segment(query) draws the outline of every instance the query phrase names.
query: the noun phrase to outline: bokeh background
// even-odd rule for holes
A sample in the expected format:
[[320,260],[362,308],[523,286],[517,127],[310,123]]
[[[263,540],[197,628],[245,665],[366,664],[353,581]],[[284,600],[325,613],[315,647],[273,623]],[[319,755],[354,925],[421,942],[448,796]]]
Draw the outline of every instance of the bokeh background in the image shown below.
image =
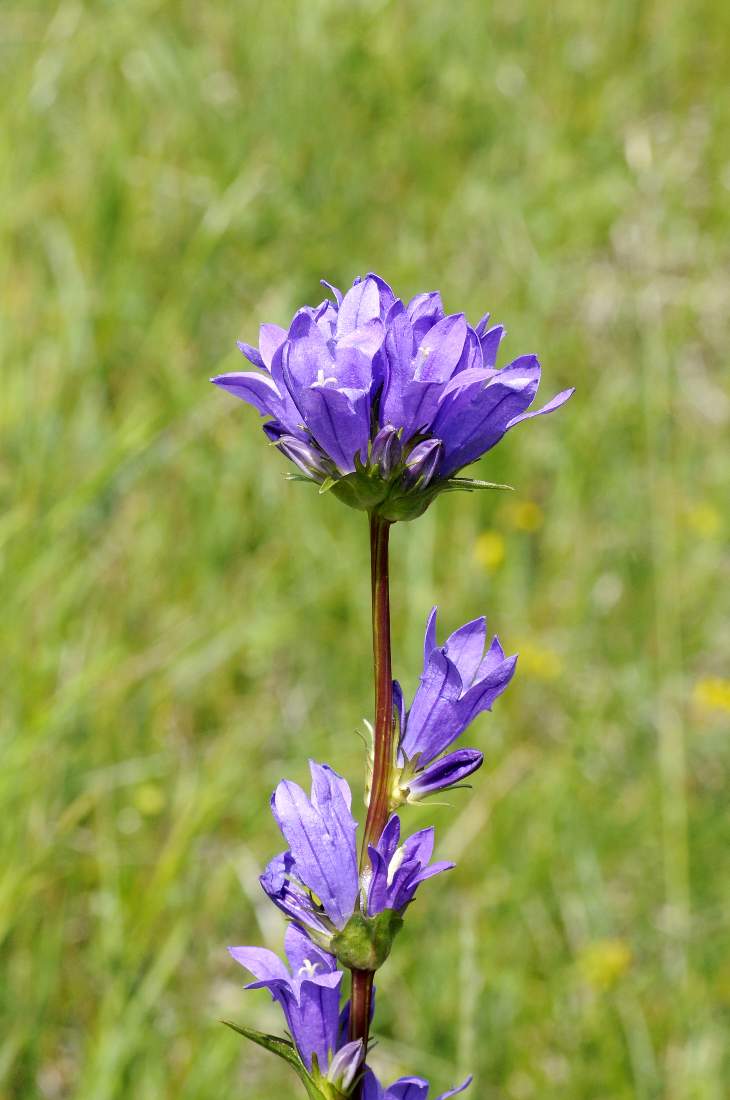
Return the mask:
[[285,323],[299,303],[320,301],[320,276],[346,286],[358,272],[378,270],[404,295],[439,287],[448,308],[477,319],[487,307],[507,326],[506,355],[537,351],[544,365],[543,397],[574,383],[572,404],[511,434],[473,473],[516,486],[514,495],[449,496],[392,536],[395,667],[410,694],[416,682],[424,617],[434,601],[448,630],[483,611],[521,664],[510,691],[469,735],[487,756],[473,789],[410,818],[414,827],[436,819],[440,853],[460,865],[421,896],[379,983],[376,1065],[386,1077],[420,1071],[442,1090],[473,1069],[478,1100],[723,1100],[730,1087],[730,950],[728,432],[728,315],[730,311],[730,8],[710,0],[343,2],[205,4],[159,0],[5,2],[0,11],[0,222],[2,226],[1,562],[0,1096],[5,1100],[204,1100],[298,1094],[288,1069],[220,1025],[221,1017],[276,1030],[280,1020],[264,994],[245,994],[227,943],[280,944],[283,922],[262,900],[256,874],[280,844],[266,801],[281,774],[304,781],[309,754],[359,777],[364,753],[355,731],[371,710],[366,519],[284,476],[285,461],[266,447],[255,413],[209,386],[208,376],[239,365],[234,339],[254,340],[260,320]]

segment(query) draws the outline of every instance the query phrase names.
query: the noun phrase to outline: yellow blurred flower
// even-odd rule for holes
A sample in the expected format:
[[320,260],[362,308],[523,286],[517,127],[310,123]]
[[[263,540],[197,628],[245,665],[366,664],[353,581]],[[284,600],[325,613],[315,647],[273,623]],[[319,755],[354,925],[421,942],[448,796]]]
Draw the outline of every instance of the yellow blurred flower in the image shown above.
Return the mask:
[[711,538],[719,534],[722,524],[722,518],[720,512],[712,505],[707,502],[700,502],[690,507],[687,511],[685,517],[687,525],[691,530],[703,538]]
[[698,680],[694,685],[693,698],[695,704],[705,709],[718,710],[730,712],[730,680],[719,677],[709,677]]
[[494,572],[501,566],[505,557],[505,541],[499,533],[494,531],[485,531],[477,537],[474,547],[474,558],[489,572]]
[[544,518],[543,510],[536,502],[528,500],[511,500],[504,505],[505,520],[515,529],[529,533],[534,533],[542,526]]
[[546,647],[541,647],[530,642],[525,642],[515,647],[516,651],[519,655],[518,662],[518,672],[542,680],[549,681],[557,679],[562,673],[563,663],[559,654],[553,650]]
[[623,940],[615,938],[606,938],[594,942],[586,946],[580,953],[577,960],[579,970],[584,980],[595,989],[605,991],[612,989],[628,969],[632,961],[632,953],[628,944]]
[[146,816],[154,816],[160,813],[164,807],[165,803],[165,795],[163,789],[156,784],[151,783],[147,783],[138,787],[134,795],[134,802],[139,812]]

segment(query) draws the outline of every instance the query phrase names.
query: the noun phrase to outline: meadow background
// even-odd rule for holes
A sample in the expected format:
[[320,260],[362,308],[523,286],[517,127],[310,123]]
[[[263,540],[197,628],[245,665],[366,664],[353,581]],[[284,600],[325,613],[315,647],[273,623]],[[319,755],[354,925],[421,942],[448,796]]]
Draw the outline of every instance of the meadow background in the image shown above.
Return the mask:
[[304,781],[308,754],[359,777],[363,750],[354,730],[371,710],[366,519],[284,476],[285,461],[266,447],[255,413],[209,386],[207,377],[240,364],[233,342],[321,297],[320,276],[346,286],[357,273],[378,270],[405,296],[432,287],[475,321],[487,307],[507,328],[506,356],[537,350],[544,365],[544,398],[573,383],[578,393],[562,412],[519,428],[472,471],[517,486],[514,495],[444,497],[422,518],[393,532],[395,670],[413,692],[425,613],[437,601],[448,630],[482,611],[521,663],[510,691],[468,737],[487,754],[472,793],[457,792],[448,807],[412,812],[413,827],[435,817],[441,855],[458,859],[457,871],[422,894],[380,980],[375,1063],[386,1077],[420,1071],[440,1091],[473,1069],[475,1100],[724,1100],[730,1087],[730,949],[728,431],[728,316],[730,312],[730,8],[712,0],[379,2],[6,2],[0,8],[1,585],[0,1084],[1,1100],[259,1100],[298,1094],[287,1069],[219,1024],[222,1017],[276,1029],[280,1020],[264,994],[244,994],[227,943],[279,944],[283,926],[257,888],[258,869],[281,846],[266,801],[281,774]]

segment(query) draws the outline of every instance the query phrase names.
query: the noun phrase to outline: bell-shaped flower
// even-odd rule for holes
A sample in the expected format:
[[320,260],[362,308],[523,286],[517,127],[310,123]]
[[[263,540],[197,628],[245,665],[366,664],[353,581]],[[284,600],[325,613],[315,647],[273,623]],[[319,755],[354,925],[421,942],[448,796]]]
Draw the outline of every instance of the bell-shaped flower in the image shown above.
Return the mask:
[[395,777],[391,800],[394,807],[405,801],[418,801],[430,794],[456,786],[481,766],[483,755],[476,749],[459,749],[449,753],[445,752],[480,712],[491,709],[493,702],[505,689],[514,675],[517,656],[506,657],[496,635],[485,652],[487,637],[485,617],[473,620],[452,633],[442,647],[437,644],[436,629],[437,608],[433,608],[428,619],[425,636],[423,672],[410,709],[406,712],[402,690],[398,682],[394,682],[394,710],[399,727]]
[[[255,980],[247,985],[247,989],[266,988],[283,1009],[288,1029],[303,1063],[309,1073],[317,1070],[324,1076],[332,1064],[338,1073],[344,1072],[344,1055],[336,1061],[341,1045],[340,1012],[339,1005],[343,972],[337,969],[334,957],[318,948],[300,929],[292,925],[287,929],[285,945],[289,966],[285,965],[277,955],[267,949],[255,947],[230,947],[229,951],[234,959],[252,973]],[[362,1059],[362,1043],[353,1074]],[[351,1057],[358,1052],[349,1051]]]
[[397,814],[392,814],[377,844],[368,848],[371,862],[371,869],[367,890],[367,911],[370,916],[388,909],[401,913],[413,899],[421,882],[455,866],[453,862],[441,861],[430,863],[434,845],[434,828],[429,827],[413,834],[400,847],[400,821]]
[[[361,1094],[362,1100],[428,1100],[430,1086],[428,1081],[420,1077],[402,1077],[386,1088],[382,1086],[373,1072],[368,1068],[365,1072]],[[435,1100],[446,1100],[464,1091],[473,1080],[470,1075],[462,1084],[439,1095]]]
[[390,520],[415,518],[441,491],[489,486],[454,475],[494,446],[507,431],[524,420],[559,408],[574,392],[565,389],[540,409],[528,411],[536,395],[541,368],[535,355],[522,356],[498,370],[495,361],[504,332],[500,325],[488,327],[488,314],[473,328],[462,313],[445,315],[439,293],[418,294],[406,306],[377,274],[359,277],[345,295],[325,282],[335,298],[297,311],[287,331],[275,325],[261,325],[258,349],[240,342],[240,349],[258,371],[228,373],[212,379],[215,384],[254,406],[267,420],[263,429],[272,443],[296,465],[299,477],[319,484],[350,505],[380,514]]
[[[274,858],[261,877],[261,884],[272,901],[319,946],[342,954],[350,951],[353,924],[361,932],[364,925],[386,912],[401,916],[421,882],[453,866],[443,862],[429,864],[433,849],[433,828],[413,834],[399,847],[400,825],[396,815],[390,819],[377,845],[369,848],[371,866],[359,874],[355,822],[351,814],[351,793],[347,782],[326,765],[310,762],[312,788],[309,798],[297,784],[286,780],[279,783],[272,797],[272,811],[290,850]],[[369,964],[372,970],[381,964],[381,955],[376,953]],[[387,925],[393,936],[401,923]],[[382,947],[386,958],[389,942]]]

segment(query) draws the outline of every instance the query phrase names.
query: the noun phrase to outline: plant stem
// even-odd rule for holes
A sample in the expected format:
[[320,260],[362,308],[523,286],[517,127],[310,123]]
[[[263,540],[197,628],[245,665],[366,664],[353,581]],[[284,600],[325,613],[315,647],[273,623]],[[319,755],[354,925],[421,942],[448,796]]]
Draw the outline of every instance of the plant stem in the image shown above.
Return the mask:
[[[370,515],[370,526],[373,648],[375,700],[373,773],[368,807],[364,830],[360,864],[365,867],[368,859],[368,845],[377,843],[387,821],[394,745],[389,594],[388,551],[390,522],[375,515]],[[373,972],[352,969],[351,998],[349,1032],[349,1040],[362,1039],[367,1050],[372,1000]]]
[[371,514],[370,524],[373,646],[375,696],[373,775],[362,844],[361,867],[366,863],[368,845],[377,843],[387,822],[394,746],[389,591],[388,550],[390,522]]
[[370,1020],[374,973],[370,971],[351,970],[351,990],[349,1028],[349,1040],[362,1038],[366,1049],[367,1048]]

